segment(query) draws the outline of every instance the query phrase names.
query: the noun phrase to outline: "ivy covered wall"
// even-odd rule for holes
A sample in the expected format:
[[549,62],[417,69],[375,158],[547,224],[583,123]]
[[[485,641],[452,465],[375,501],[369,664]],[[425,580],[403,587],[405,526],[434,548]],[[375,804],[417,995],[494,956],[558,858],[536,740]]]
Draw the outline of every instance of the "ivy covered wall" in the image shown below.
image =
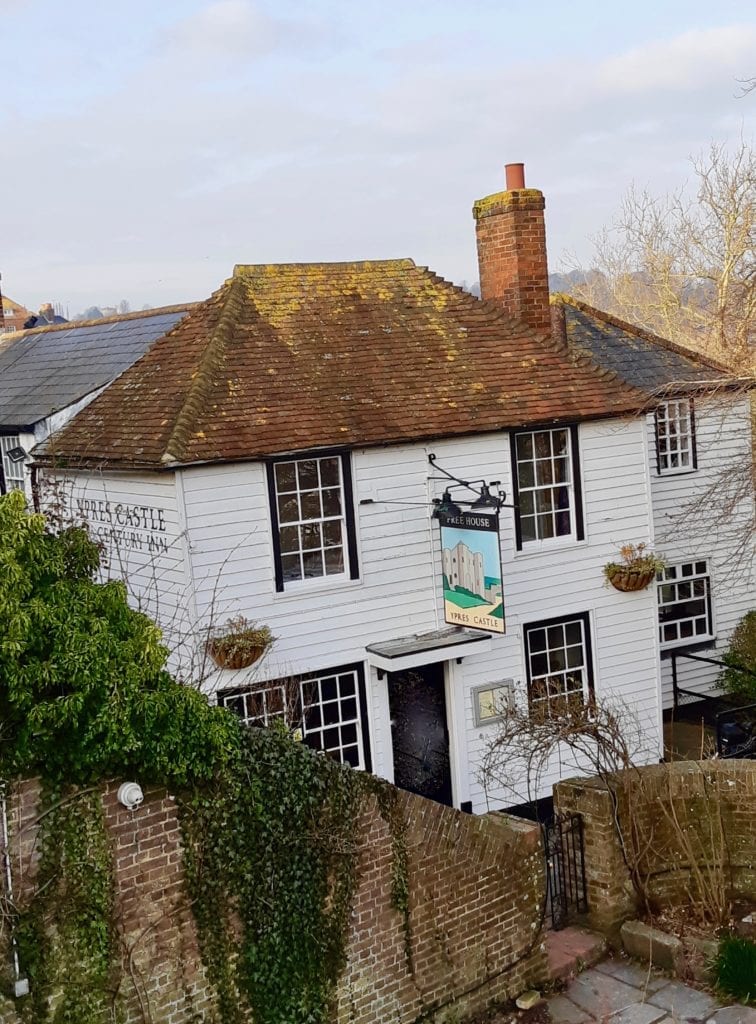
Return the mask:
[[[282,808],[276,820],[290,823],[291,830],[263,824],[258,846],[251,850],[245,877],[239,873],[242,860],[234,850],[234,827],[226,815],[239,813],[240,803],[215,793],[174,797],[156,786],[136,812],[127,811],[116,801],[117,783],[67,795],[55,810],[36,781],[13,786],[9,802],[22,972],[31,977],[30,996],[13,999],[8,917],[5,921],[0,1024],[43,1021],[71,1024],[118,1020],[126,1024],[174,1024],[316,1020],[355,1024],[433,1020],[455,1007],[460,1016],[512,996],[543,979],[546,965],[539,934],[542,864],[537,830],[496,815],[472,817],[351,773],[347,777],[360,781],[350,816],[311,818],[311,812]],[[325,840],[329,868],[316,885],[270,862],[305,864],[291,848],[302,845],[316,874],[311,845]],[[287,740],[281,754],[330,763]],[[54,821],[60,843],[44,839],[47,821]]]

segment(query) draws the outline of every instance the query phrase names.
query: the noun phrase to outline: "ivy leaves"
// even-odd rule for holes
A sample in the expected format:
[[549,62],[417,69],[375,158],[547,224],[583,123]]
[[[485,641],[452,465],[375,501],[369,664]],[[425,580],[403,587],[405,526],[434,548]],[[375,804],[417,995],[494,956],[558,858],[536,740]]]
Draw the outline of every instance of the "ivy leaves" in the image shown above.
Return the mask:
[[[327,1020],[337,981],[344,965],[346,933],[356,878],[356,818],[361,804],[362,776],[291,741],[283,731],[253,729],[243,732],[239,767],[220,793],[196,792],[184,807],[183,819],[187,849],[187,879],[208,972],[218,991],[223,1024],[235,1024],[239,1019],[239,995],[252,1010],[256,1024],[318,1024]],[[242,934],[237,960],[231,919],[239,920]]]

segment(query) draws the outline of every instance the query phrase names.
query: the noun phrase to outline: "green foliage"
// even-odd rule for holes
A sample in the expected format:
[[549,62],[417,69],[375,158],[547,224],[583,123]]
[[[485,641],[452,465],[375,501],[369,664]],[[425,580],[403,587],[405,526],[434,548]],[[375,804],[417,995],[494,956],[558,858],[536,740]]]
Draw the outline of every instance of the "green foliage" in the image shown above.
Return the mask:
[[99,550],[83,529],[69,528],[53,534],[41,515],[28,514],[20,491],[0,498],[0,620],[4,629],[0,642],[0,721],[2,725],[0,769],[5,775],[38,772],[47,778],[79,784],[112,774],[134,772],[145,778],[176,785],[211,776],[233,749],[236,724],[231,715],[209,707],[203,695],[176,683],[165,669],[167,654],[158,628],[144,615],[130,608],[122,582],[96,583],[94,577],[99,565]]
[[[313,1024],[327,1020],[335,986],[344,965],[346,932],[356,878],[356,817],[360,807],[363,776],[290,740],[282,729],[247,729],[242,735],[240,769],[213,790],[196,790],[185,802],[182,818],[185,835],[187,881],[199,929],[203,958],[218,992],[223,1024],[235,1024],[243,1019],[239,995],[251,1006],[256,1024]],[[234,917],[241,934],[235,934]]]
[[202,695],[175,682],[168,673],[160,632],[147,617],[129,608],[121,583],[95,583],[100,553],[85,531],[72,528],[53,531],[42,516],[27,513],[23,497],[16,492],[0,498],[0,717],[0,777],[38,773],[45,784],[39,838],[41,856],[35,894],[16,922],[22,965],[32,985],[22,1013],[29,1024],[93,1024],[116,1012],[119,968],[111,865],[98,792],[77,788],[104,777],[129,775],[184,791],[180,805],[185,844],[185,874],[208,976],[216,990],[222,1024],[242,1024],[250,1007],[256,1024],[320,1024],[329,1018],[337,980],[344,967],[347,929],[356,882],[357,822],[365,796],[373,792],[391,832],[393,846],[392,903],[403,916],[410,955],[406,827],[393,788],[291,741],[285,729],[244,729],[230,712],[210,706]]
[[[19,915],[16,932],[21,961],[30,979],[30,995],[23,1015],[27,1020],[57,1024],[100,1024],[112,1003],[118,950],[113,918],[113,895],[111,865],[99,794],[66,792],[48,787],[43,796],[43,815],[39,840],[40,856],[36,897],[29,907]],[[47,1004],[50,993],[55,996],[52,1008]]]
[[749,939],[733,936],[726,936],[721,939],[717,956],[714,965],[714,971],[717,987],[722,993],[746,1004],[756,1004],[756,943]]
[[756,610],[747,613],[738,623],[732,635],[729,648],[723,659],[728,667],[720,675],[720,685],[729,692],[746,700],[756,701]]

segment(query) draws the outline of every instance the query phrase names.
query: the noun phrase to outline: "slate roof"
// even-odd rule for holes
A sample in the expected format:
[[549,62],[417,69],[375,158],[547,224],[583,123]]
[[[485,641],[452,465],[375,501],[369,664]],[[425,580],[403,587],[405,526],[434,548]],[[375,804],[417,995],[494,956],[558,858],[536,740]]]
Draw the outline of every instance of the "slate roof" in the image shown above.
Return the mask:
[[672,386],[699,385],[702,383],[730,379],[731,374],[720,364],[565,295],[558,295],[551,298],[555,331],[569,346],[578,350],[598,364],[616,374],[629,385],[651,394],[660,393]]
[[9,335],[0,343],[0,428],[29,428],[42,419],[76,402],[108,383],[145,353],[153,342],[173,327],[193,305],[181,305],[77,324],[35,328]]
[[578,354],[512,320],[499,306],[477,299],[409,260],[350,263],[237,266],[233,277],[160,340],[44,447],[43,461],[124,467],[166,468],[178,464],[255,458],[331,445],[364,446],[476,433],[512,427],[636,413],[647,397]]

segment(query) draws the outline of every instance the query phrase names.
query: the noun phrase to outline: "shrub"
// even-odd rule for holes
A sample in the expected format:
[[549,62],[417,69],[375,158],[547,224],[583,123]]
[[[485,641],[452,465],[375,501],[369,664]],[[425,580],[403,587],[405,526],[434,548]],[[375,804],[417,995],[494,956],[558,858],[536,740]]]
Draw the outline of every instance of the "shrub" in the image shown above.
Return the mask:
[[723,994],[738,999],[744,1004],[756,1003],[756,944],[749,939],[726,935],[720,942],[718,953],[714,966],[714,970],[717,987]]
[[724,689],[740,697],[756,701],[756,610],[751,610],[739,621],[732,635],[728,652],[724,655],[723,660],[728,667],[721,673],[720,683]]

